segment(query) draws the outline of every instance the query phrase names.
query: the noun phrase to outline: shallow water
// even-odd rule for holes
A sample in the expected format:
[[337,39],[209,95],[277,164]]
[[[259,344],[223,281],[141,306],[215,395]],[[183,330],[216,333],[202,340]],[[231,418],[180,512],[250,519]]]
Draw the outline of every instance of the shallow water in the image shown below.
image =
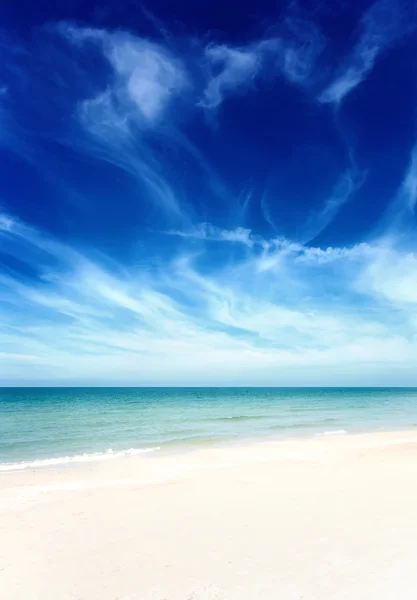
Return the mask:
[[36,464],[56,464],[68,462],[111,459],[116,456],[179,446],[201,445],[239,440],[271,439],[339,433],[413,428],[417,426],[417,388],[2,388],[0,393],[0,470],[23,468]]

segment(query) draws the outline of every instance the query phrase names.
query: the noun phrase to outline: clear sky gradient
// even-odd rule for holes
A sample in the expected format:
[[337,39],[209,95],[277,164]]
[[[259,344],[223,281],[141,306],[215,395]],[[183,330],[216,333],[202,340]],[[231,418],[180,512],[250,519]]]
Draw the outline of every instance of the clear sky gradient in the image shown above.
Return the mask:
[[222,0],[130,2],[35,2],[8,0],[0,6],[0,385],[417,385],[417,4],[411,0],[344,1],[339,0],[272,2]]

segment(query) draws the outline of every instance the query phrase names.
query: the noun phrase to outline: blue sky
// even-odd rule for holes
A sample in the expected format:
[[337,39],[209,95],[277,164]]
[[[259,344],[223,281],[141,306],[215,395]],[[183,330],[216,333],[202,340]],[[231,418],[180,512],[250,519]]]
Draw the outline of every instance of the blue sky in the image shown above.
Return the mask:
[[417,265],[416,242],[417,162],[417,5],[409,0],[252,2],[102,2],[31,2],[11,0],[0,5],[0,385],[417,385]]

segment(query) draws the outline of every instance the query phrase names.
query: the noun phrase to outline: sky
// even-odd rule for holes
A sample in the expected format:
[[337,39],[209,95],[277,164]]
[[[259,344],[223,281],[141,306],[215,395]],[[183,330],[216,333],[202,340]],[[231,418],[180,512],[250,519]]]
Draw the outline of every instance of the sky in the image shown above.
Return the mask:
[[120,2],[3,0],[0,4],[0,365],[0,385],[229,385],[256,386],[417,385],[417,4],[412,0],[298,0],[290,1],[242,0]]

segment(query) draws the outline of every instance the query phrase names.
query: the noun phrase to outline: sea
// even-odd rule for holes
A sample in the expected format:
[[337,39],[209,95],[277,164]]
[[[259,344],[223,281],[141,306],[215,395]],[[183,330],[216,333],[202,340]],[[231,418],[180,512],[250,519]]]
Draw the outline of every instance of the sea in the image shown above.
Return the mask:
[[0,388],[0,471],[83,462],[109,460],[119,456],[138,455],[176,449],[264,440],[331,435],[345,435],[350,433],[410,429],[417,427],[417,388],[162,388],[26,388]]

